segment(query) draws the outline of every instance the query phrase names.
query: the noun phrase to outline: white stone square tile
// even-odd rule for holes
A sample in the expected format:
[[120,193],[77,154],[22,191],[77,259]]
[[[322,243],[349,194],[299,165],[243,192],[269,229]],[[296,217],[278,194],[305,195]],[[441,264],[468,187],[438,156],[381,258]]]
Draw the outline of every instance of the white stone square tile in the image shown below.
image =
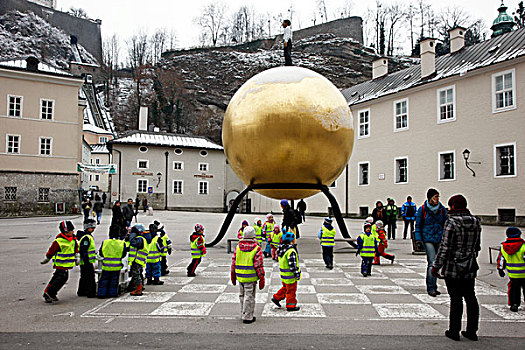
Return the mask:
[[183,266],[171,266],[167,269],[170,271],[170,274],[177,273],[182,273],[186,274],[187,272],[187,267]]
[[149,314],[151,315],[174,316],[207,316],[215,304],[210,302],[166,302],[161,305],[156,309]]
[[520,307],[518,312],[514,312],[510,311],[509,306],[502,304],[481,304],[481,306],[485,308],[506,320],[525,320],[525,307],[523,306]]
[[188,284],[190,285],[186,285],[179,290],[179,293],[222,293],[226,289],[226,285],[208,284]]
[[214,271],[207,270],[203,271],[198,271],[196,272],[197,276],[202,277],[224,278],[229,278],[230,276],[230,271]]
[[361,291],[361,293],[370,294],[410,294],[410,293],[399,286],[392,286],[370,285],[356,285],[355,287]]
[[414,287],[425,287],[426,283],[425,279],[421,278],[391,278],[392,281],[396,284],[401,286]]
[[311,281],[312,285],[317,286],[315,285],[324,286],[349,286],[353,285],[352,281],[350,279],[344,278],[311,278]]
[[124,295],[113,301],[115,302],[166,302],[177,293],[175,292],[144,292],[142,296],[133,296],[129,294]]
[[[239,295],[239,293],[223,293],[217,298],[216,303],[233,303],[240,304]],[[256,293],[256,295],[255,302],[258,303],[263,304],[268,302],[268,293]]]
[[366,295],[359,293],[317,293],[317,297],[320,304],[371,304],[371,302]]
[[426,304],[448,305],[450,304],[450,299],[448,295],[449,294],[443,294],[439,295],[436,297],[432,297],[426,293],[424,294],[413,294],[413,296],[420,300],[422,302]]
[[383,273],[403,274],[404,273],[415,273],[415,271],[411,269],[404,267],[395,267],[395,265],[391,267],[388,267],[388,265],[384,265],[386,266],[377,267],[373,267],[373,271],[374,269],[376,270]]
[[310,266],[324,266],[325,264],[323,259],[304,259],[303,261],[305,265]]
[[164,276],[166,277],[162,277],[162,281],[166,282],[163,284],[168,285],[185,285],[193,281],[194,279],[194,277],[182,277],[168,276]]
[[[346,278],[351,279],[355,279],[357,278],[362,279],[364,278],[361,273],[360,270],[359,271],[353,272],[345,272],[344,274]],[[368,279],[387,279],[389,278],[379,272],[374,272],[376,271],[372,270],[372,275],[365,278]]]
[[412,319],[426,319],[430,318],[435,319],[443,319],[446,317],[430,306],[425,304],[374,304],[373,306],[381,317],[391,319],[397,318]]
[[508,294],[504,292],[493,287],[486,283],[476,280],[475,291],[476,291],[476,295],[480,295],[501,296],[505,296]]
[[288,312],[285,306],[279,308],[272,303],[266,303],[262,313],[262,317],[276,317],[299,318],[322,318],[327,317],[321,305],[320,304],[306,303],[301,303],[297,304],[302,308],[298,311],[294,312]]
[[307,267],[307,271],[311,273],[319,273],[328,274],[343,273],[343,270],[339,267],[335,267],[332,269],[331,270],[326,268],[327,267],[313,267],[309,266],[311,267]]
[[[298,285],[297,288],[297,293],[295,294],[315,294],[316,292],[314,286],[310,285]],[[278,285],[274,285],[270,286],[269,291],[269,293],[274,294],[282,287],[282,284]]]

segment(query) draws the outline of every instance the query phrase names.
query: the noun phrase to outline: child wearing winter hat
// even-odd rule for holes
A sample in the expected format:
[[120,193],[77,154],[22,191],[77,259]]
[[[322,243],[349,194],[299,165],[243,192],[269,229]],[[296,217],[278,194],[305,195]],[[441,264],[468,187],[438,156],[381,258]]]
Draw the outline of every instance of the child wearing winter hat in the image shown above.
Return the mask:
[[323,225],[320,230],[318,234],[318,238],[320,239],[320,243],[322,248],[322,255],[327,269],[333,269],[333,252],[335,245],[335,239],[336,231],[332,224],[332,218],[328,217],[324,219]]
[[282,235],[282,242],[277,249],[282,288],[272,296],[272,302],[280,308],[281,306],[280,301],[286,299],[286,307],[287,311],[292,312],[300,310],[300,308],[297,304],[296,294],[297,288],[297,282],[302,278],[299,262],[298,254],[295,243],[295,235],[291,232],[284,231]]
[[46,264],[53,258],[53,267],[55,271],[50,281],[46,287],[43,294],[44,300],[47,303],[51,303],[54,301],[58,301],[57,294],[62,287],[64,286],[68,279],[68,271],[80,262],[79,248],[74,233],[74,226],[71,221],[61,221],[59,225],[60,234],[58,234],[48,250],[45,257],[41,262],[41,264]]
[[521,237],[521,230],[516,227],[509,227],[506,231],[507,240],[502,243],[497,261],[497,266],[498,272],[501,277],[505,276],[504,270],[507,269],[507,273],[509,277],[508,290],[508,303],[512,312],[517,312],[520,306],[521,300],[520,290],[521,291],[525,301],[525,242]]
[[281,242],[282,233],[279,225],[275,224],[273,228],[273,232],[271,234],[271,255],[273,260],[278,261],[278,257],[277,250],[278,247]]
[[243,232],[246,227],[250,225],[249,224],[247,220],[243,220],[241,224],[241,228],[238,230],[237,237],[240,241],[243,237]]
[[191,254],[192,260],[190,264],[187,268],[187,277],[196,277],[195,271],[197,267],[200,263],[202,258],[206,255],[206,251],[204,233],[204,228],[201,224],[196,224],[193,232],[190,236],[190,242]]
[[241,316],[243,323],[254,323],[256,319],[254,315],[255,306],[256,286],[258,280],[259,289],[263,289],[265,285],[265,273],[263,263],[263,258],[262,251],[256,240],[255,230],[251,227],[245,227],[243,238],[239,243],[233,255],[231,267],[231,281],[234,286],[238,280],[240,287]]
[[372,225],[368,222],[364,222],[364,232],[359,235],[357,239],[358,250],[356,255],[359,254],[362,260],[361,268],[361,272],[364,278],[371,275],[371,271],[373,259],[377,251],[378,245],[378,240],[374,236],[371,231]]
[[78,296],[87,296],[88,298],[92,298],[96,296],[97,285],[95,281],[95,270],[93,265],[96,261],[96,245],[93,237],[93,233],[96,228],[97,224],[94,219],[87,219],[83,225],[84,231],[78,230],[76,236],[79,245],[80,263],[79,265],[80,271],[79,283],[77,293]]
[[258,245],[262,247],[263,236],[262,233],[262,223],[260,218],[258,217],[257,216],[254,220],[254,224],[253,227],[255,231],[255,238],[258,244]]
[[378,246],[377,252],[374,258],[373,265],[380,265],[380,258],[381,256],[391,261],[392,265],[396,256],[388,254],[384,251],[388,246],[386,237],[386,233],[384,229],[383,221],[379,220],[375,222],[376,227]]
[[266,216],[267,219],[262,228],[263,239],[267,240],[266,241],[266,246],[264,252],[264,257],[270,257],[271,255],[271,237],[274,227],[275,223],[274,219],[273,214],[269,213]]

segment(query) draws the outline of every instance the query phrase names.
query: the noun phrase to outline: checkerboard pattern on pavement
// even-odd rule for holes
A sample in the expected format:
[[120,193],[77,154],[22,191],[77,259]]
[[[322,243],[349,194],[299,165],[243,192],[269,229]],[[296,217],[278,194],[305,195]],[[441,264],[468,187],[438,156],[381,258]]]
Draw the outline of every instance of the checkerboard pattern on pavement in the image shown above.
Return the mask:
[[[443,281],[439,281],[440,290],[443,294],[435,298],[428,296],[425,285],[426,260],[420,258],[396,260],[394,265],[386,264],[372,267],[372,276],[364,278],[360,273],[360,259],[345,263],[337,263],[333,270],[326,269],[322,259],[303,259],[300,264],[304,276],[298,285],[297,299],[302,310],[292,313],[286,312],[285,308],[277,308],[270,300],[272,296],[281,286],[278,264],[265,258],[266,286],[263,290],[257,290],[255,315],[267,318],[320,318],[386,320],[446,320],[448,316],[449,300]],[[169,275],[162,278],[165,284],[161,286],[147,286],[143,296],[135,297],[125,294],[119,297],[106,300],[93,309],[84,313],[82,317],[170,317],[174,318],[201,317],[240,318],[239,287],[230,283],[230,269],[231,257],[218,259],[205,258],[197,270],[197,277],[186,277],[186,267],[191,259],[180,259],[171,263]],[[525,309],[522,305],[520,312],[514,313],[508,310],[506,293],[478,280],[475,288],[481,308],[481,321],[518,322],[525,322]]]

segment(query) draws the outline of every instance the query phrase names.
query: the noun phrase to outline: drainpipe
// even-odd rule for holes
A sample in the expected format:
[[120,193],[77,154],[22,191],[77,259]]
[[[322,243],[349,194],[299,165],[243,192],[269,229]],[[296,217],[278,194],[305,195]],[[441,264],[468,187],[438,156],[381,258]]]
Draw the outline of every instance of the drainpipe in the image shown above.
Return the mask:
[[110,144],[108,148],[111,147],[111,151],[113,152],[114,151],[119,153],[118,173],[118,184],[119,182],[118,189],[118,200],[121,200],[121,152],[118,150],[113,148],[111,144]]
[[165,208],[163,209],[168,210],[168,167],[169,157],[169,153],[167,150],[165,153],[166,160],[165,167]]

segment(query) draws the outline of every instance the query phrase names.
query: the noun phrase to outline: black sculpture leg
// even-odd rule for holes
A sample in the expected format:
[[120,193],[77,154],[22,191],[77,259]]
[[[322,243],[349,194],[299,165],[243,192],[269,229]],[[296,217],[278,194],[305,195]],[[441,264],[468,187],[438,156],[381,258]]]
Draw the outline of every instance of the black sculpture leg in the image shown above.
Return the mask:
[[[341,232],[341,234],[344,238],[351,239],[351,237],[348,231],[338,204],[336,198],[332,195],[327,187],[323,186],[321,189],[322,191],[328,199],[330,203],[339,228]],[[357,245],[353,242],[348,242],[352,247],[357,248]]]
[[216,238],[210,243],[206,243],[206,247],[212,247],[221,241],[224,237],[239,206],[239,205],[248,192],[252,190],[252,186],[249,186],[239,194],[235,199],[226,217]]

